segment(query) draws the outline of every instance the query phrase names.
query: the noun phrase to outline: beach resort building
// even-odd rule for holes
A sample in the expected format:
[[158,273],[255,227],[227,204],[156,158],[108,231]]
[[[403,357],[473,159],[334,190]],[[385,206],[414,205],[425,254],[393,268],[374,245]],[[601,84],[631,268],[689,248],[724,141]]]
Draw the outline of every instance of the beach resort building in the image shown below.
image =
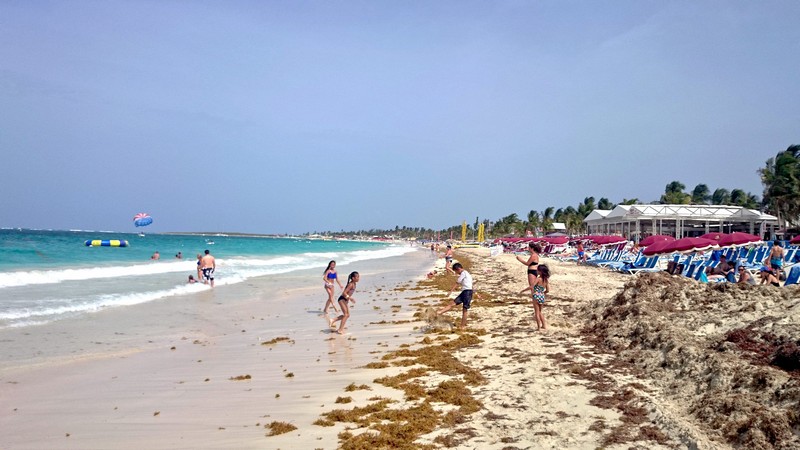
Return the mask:
[[632,205],[618,205],[612,210],[594,210],[584,220],[589,234],[619,234],[637,242],[644,237],[657,234],[668,235],[678,238],[699,236],[711,232],[744,232],[757,235],[763,238],[773,237],[778,227],[777,217],[759,211],[738,206],[722,205],[681,205],[659,204],[634,204]]

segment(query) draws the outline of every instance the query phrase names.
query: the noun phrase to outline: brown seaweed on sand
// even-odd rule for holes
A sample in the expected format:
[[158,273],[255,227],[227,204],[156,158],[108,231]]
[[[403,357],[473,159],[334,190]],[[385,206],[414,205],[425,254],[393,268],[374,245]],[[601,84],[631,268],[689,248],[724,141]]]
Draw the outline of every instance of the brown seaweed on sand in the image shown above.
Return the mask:
[[797,374],[800,327],[797,289],[793,287],[778,289],[767,286],[748,286],[729,283],[703,284],[661,273],[639,275],[626,284],[622,291],[610,301],[597,301],[581,310],[591,318],[583,331],[600,347],[615,353],[621,360],[630,361],[643,376],[654,381],[679,405],[699,423],[710,437],[738,448],[759,449],[787,449],[800,447],[800,378]]

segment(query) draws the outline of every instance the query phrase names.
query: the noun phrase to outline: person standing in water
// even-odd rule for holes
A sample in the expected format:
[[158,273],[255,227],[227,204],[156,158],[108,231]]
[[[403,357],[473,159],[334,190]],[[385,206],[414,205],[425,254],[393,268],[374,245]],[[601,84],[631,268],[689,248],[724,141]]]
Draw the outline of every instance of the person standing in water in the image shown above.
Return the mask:
[[197,254],[197,280],[199,281],[203,279],[202,272],[202,256],[201,254]]
[[534,309],[534,314],[537,324],[537,330],[547,330],[547,325],[542,312],[542,307],[544,304],[546,299],[546,295],[549,291],[549,283],[550,273],[547,265],[539,265],[536,278],[533,284],[527,288],[522,290],[521,293],[528,291],[532,291],[532,301]]
[[360,279],[359,273],[354,271],[348,277],[347,283],[341,295],[338,300],[342,313],[338,318],[330,322],[331,328],[337,321],[340,322],[337,332],[339,334],[344,334],[345,324],[350,316],[349,309],[349,303],[351,302],[355,305],[355,300],[352,296],[356,288],[356,284]]
[[338,278],[335,268],[336,266],[336,262],[332,260],[328,264],[323,276],[324,286],[325,290],[328,295],[328,298],[323,309],[323,313],[327,314],[328,308],[332,306],[335,312],[339,312],[334,302],[334,281],[339,284],[340,289],[344,289],[344,287]]
[[206,249],[204,253],[205,253],[201,260],[201,268],[203,276],[204,284],[208,284],[210,280],[211,287],[214,287],[215,258],[211,255],[209,250]]

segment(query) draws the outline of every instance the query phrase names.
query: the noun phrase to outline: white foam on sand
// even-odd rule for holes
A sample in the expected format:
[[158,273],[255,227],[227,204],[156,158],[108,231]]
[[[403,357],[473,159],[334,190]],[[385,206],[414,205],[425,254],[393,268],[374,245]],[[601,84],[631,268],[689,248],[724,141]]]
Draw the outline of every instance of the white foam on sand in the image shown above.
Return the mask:
[[[320,310],[326,300],[321,281],[323,268],[277,277],[262,277],[238,284],[100,312],[89,317],[59,321],[35,327],[0,329],[4,363],[0,368],[0,396],[3,400],[0,429],[14,431],[0,434],[0,448],[336,448],[341,425],[326,427],[312,425],[320,414],[334,408],[337,396],[368,397],[382,394],[374,391],[344,392],[346,385],[371,383],[376,373],[360,367],[402,344],[419,338],[418,323],[390,323],[411,319],[410,297],[419,292],[396,289],[422,277],[433,263],[423,251],[401,256],[339,265],[340,274],[357,270],[362,274],[346,335],[333,334]],[[274,421],[291,423],[299,429],[284,435],[268,437],[263,426]],[[263,344],[277,338],[288,338],[267,345]]]

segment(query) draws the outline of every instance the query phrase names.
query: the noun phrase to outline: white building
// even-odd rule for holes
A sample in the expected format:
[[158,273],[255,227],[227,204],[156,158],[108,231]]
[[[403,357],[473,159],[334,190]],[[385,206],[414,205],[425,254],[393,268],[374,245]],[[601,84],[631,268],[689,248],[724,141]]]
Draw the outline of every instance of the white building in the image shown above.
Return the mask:
[[768,234],[773,237],[778,225],[777,217],[758,211],[737,206],[723,205],[693,205],[636,204],[632,205],[618,205],[612,210],[594,210],[584,220],[589,234],[620,234],[636,241],[649,235],[658,234],[670,235],[677,238],[697,236],[711,232],[729,232],[738,231],[758,235],[763,238]]

